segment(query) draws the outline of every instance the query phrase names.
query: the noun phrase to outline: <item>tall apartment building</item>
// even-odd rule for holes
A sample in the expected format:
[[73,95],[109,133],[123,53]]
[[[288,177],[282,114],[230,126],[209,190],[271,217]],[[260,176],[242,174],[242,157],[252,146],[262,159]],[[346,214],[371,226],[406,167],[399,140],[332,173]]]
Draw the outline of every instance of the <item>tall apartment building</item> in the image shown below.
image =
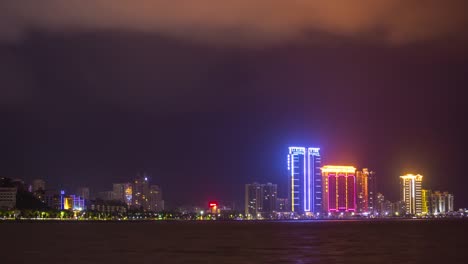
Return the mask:
[[289,184],[288,198],[291,212],[304,213],[318,213],[322,211],[322,188],[323,190],[321,172],[320,170],[321,164],[320,148],[289,147],[288,160],[287,169],[288,167],[288,180]]
[[135,208],[139,209],[148,210],[149,208],[149,199],[150,189],[148,177],[148,176],[144,174],[140,176],[139,176],[135,179],[133,183],[132,196],[132,206]]
[[375,184],[374,173],[373,171],[369,171],[367,168],[363,168],[362,171],[356,171],[356,190],[357,212],[362,214],[363,213],[373,213],[375,207],[374,202],[376,198],[375,196],[376,192],[374,184]]
[[407,174],[400,177],[401,185],[400,183],[401,191],[401,199],[405,204],[407,214],[415,215],[422,214],[422,182],[423,176],[419,174],[416,175],[412,174]]
[[277,210],[277,185],[270,183],[264,184],[255,183],[251,184],[245,184],[245,215],[249,215],[253,218],[259,217],[257,216],[262,213],[267,214],[272,213]]
[[164,209],[164,202],[162,194],[162,190],[159,185],[151,185],[150,187],[150,191],[148,199],[148,210],[153,212],[157,212],[165,210]]

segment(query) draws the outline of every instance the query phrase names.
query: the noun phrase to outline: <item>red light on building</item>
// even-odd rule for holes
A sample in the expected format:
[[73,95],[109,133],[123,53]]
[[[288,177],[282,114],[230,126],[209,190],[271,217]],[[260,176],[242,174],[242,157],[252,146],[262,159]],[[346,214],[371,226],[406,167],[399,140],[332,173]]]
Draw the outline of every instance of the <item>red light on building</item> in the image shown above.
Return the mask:
[[214,214],[218,213],[218,202],[214,201],[210,201],[209,204],[209,209],[210,213]]

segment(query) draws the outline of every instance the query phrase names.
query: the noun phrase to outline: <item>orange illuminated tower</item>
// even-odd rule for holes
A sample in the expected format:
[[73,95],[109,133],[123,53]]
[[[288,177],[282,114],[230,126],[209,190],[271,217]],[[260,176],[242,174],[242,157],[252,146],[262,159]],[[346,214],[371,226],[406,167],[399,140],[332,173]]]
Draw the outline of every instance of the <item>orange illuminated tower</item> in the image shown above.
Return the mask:
[[[356,201],[357,205],[356,209],[358,213],[370,213],[374,207],[373,204],[375,189],[372,184],[374,183],[373,178],[374,172],[370,171],[366,168],[363,168],[362,171],[356,171]],[[372,206],[371,204],[372,201]]]
[[322,182],[324,183],[323,200],[323,211],[328,213],[339,212],[356,212],[356,181],[355,177],[356,173],[356,168],[352,166],[335,166],[329,165],[321,168],[322,172]]

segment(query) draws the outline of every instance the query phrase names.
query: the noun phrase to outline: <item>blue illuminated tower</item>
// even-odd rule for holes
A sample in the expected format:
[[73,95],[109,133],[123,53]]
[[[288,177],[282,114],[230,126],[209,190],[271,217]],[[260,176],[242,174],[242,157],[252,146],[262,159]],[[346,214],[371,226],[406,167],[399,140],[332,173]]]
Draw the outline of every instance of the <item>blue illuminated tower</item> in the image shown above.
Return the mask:
[[321,212],[322,206],[322,180],[320,168],[321,166],[320,148],[289,147],[288,161],[289,195],[290,210],[299,213],[306,213],[308,212],[317,213]]

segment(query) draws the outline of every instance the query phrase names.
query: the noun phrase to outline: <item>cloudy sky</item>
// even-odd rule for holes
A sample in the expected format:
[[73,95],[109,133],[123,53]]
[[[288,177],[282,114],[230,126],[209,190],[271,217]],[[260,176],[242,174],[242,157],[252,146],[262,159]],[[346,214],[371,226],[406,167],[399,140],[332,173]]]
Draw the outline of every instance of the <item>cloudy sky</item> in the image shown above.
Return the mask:
[[88,1],[28,0],[0,2],[0,116],[2,123],[0,134],[0,175],[27,179],[44,178],[54,187],[60,185],[72,191],[79,185],[88,185],[97,190],[111,189],[111,183],[129,179],[139,171],[151,172],[154,182],[162,185],[169,204],[201,203],[211,199],[242,201],[242,184],[254,181],[279,183],[285,196],[286,147],[292,144],[322,147],[325,163],[351,164],[376,170],[380,178],[379,187],[390,200],[398,200],[398,175],[408,172],[424,173],[426,188],[454,191],[457,206],[468,206],[468,196],[459,183],[468,183],[459,172],[463,169],[465,149],[467,145],[466,114],[463,90],[468,84],[468,75],[465,1],[408,0],[304,1],[249,0],[225,1],[203,0],[196,1],[102,0]]

